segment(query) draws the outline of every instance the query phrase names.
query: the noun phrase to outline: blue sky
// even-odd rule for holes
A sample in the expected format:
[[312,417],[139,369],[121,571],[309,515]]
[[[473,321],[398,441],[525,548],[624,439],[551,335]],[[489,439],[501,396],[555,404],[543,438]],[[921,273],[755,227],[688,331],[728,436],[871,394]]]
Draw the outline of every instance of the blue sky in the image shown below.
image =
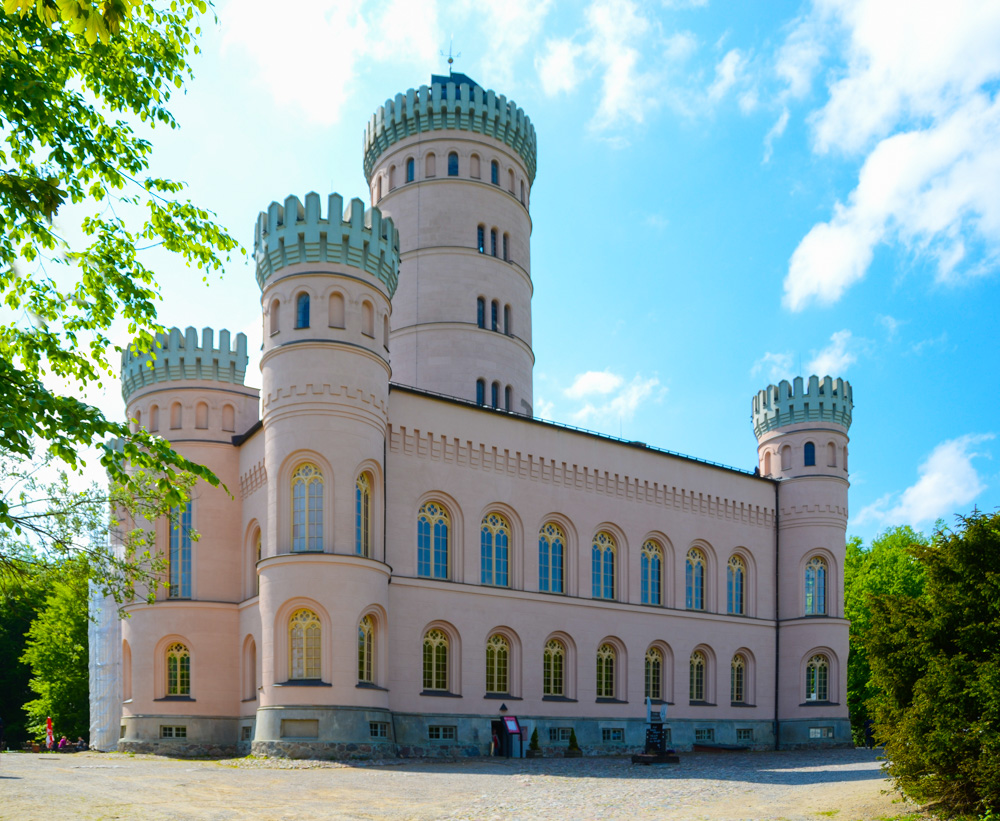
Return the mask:
[[[361,163],[363,127],[379,103],[448,69],[440,53],[453,37],[457,69],[516,101],[530,117],[538,134],[538,170],[531,201],[536,415],[749,469],[757,462],[749,411],[752,394],[776,379],[814,373],[846,377],[854,386],[849,533],[869,538],[884,527],[905,523],[928,531],[936,518],[1000,504],[997,317],[1000,306],[1000,3],[883,2],[741,3],[624,0],[480,2],[300,0],[279,6],[260,0],[219,3],[219,25],[207,24],[193,80],[172,106],[182,128],[154,131],[154,170],[189,183],[190,198],[207,207],[250,249],[254,216],[272,200],[313,190],[367,198]],[[250,265],[239,258],[205,287],[199,275],[162,256],[163,323],[244,330],[256,349],[260,339],[259,293]],[[113,391],[93,400],[120,416],[120,397]]]

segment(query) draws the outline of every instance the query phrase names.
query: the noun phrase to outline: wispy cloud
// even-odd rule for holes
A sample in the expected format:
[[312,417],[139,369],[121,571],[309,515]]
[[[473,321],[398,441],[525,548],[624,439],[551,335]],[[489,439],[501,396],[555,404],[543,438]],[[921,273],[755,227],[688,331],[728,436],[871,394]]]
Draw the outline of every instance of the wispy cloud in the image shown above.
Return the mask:
[[828,375],[836,377],[845,377],[848,367],[856,361],[857,357],[850,349],[853,345],[854,340],[850,331],[845,329],[832,334],[828,345],[814,354],[813,358],[807,363],[806,370],[808,374],[816,374],[822,377]]
[[988,453],[975,452],[974,448],[993,439],[995,434],[970,434],[938,444],[918,469],[919,477],[915,483],[901,492],[887,494],[861,510],[855,518],[853,524],[860,525],[871,522],[881,525],[896,525],[909,524],[914,526],[964,511],[986,487],[973,462],[976,457],[989,457]]
[[577,376],[571,386],[564,391],[565,395],[572,399],[581,399],[587,396],[596,395],[602,395],[610,393],[623,384],[625,378],[609,371],[588,371]]
[[906,323],[889,315],[879,315],[875,318],[882,326],[885,330],[889,340],[894,340],[901,325]]
[[813,226],[793,253],[785,281],[784,305],[796,312],[814,303],[830,305],[867,274],[878,244],[895,244],[936,265],[938,282],[954,282],[990,271],[1000,256],[1000,100],[993,89],[1000,78],[1000,4],[957,0],[944,16],[935,2],[913,3],[903,15],[889,3],[817,3],[789,36],[778,70],[796,94],[805,94],[817,70],[816,61],[829,49],[840,49],[844,70],[829,73],[828,102],[811,117],[814,150],[819,154],[838,152],[863,157],[856,187],[844,201],[835,203],[831,217]]
[[786,379],[791,379],[794,375],[793,370],[794,358],[791,353],[778,353],[768,352],[755,362],[751,369],[751,377],[762,373],[766,374],[769,383],[776,383]]
[[598,425],[630,421],[639,407],[645,402],[656,399],[656,389],[661,385],[656,377],[645,378],[637,374],[632,380],[626,383],[621,377],[613,389],[598,391],[604,397],[600,400],[589,401],[570,416],[574,424],[587,425]]

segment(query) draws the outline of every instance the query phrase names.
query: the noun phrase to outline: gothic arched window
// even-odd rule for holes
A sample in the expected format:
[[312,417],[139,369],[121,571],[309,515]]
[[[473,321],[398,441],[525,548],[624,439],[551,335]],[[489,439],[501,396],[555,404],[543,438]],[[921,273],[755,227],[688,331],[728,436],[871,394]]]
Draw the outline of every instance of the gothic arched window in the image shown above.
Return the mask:
[[504,517],[496,513],[490,513],[484,517],[481,527],[481,584],[507,587],[509,583],[509,553],[510,525]]
[[323,476],[314,464],[303,464],[296,469],[292,477],[292,550],[296,552],[303,551],[323,551]]
[[826,615],[826,590],[827,568],[826,562],[820,557],[814,557],[806,564],[805,577],[805,615]]
[[662,582],[663,550],[656,542],[649,540],[644,543],[641,552],[641,600],[643,604],[662,605]]
[[509,694],[509,670],[510,648],[508,640],[503,635],[495,634],[488,640],[486,648],[486,692],[492,694]]
[[737,615],[745,615],[745,596],[746,566],[742,557],[733,555],[729,561],[727,567],[727,613]]
[[319,619],[315,613],[308,609],[301,609],[294,612],[289,621],[289,679],[319,679],[321,675],[321,627]]
[[449,571],[449,532],[450,520],[447,512],[438,502],[427,502],[420,509],[418,516],[418,575],[427,578],[447,579]]
[[592,594],[593,598],[610,600],[615,598],[615,564],[617,547],[614,539],[609,533],[602,531],[595,536],[592,547]]
[[705,610],[704,594],[705,568],[706,562],[704,554],[696,548],[692,548],[688,552],[686,559],[685,570],[686,608],[690,610]]
[[165,657],[166,665],[166,696],[190,696],[190,654],[188,648],[183,643],[174,643],[167,648]]

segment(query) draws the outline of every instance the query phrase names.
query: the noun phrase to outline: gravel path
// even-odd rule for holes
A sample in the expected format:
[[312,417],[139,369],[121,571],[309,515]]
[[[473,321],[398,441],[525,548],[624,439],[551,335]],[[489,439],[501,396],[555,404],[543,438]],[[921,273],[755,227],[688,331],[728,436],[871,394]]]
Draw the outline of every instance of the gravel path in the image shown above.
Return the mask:
[[873,753],[863,750],[822,751],[737,754],[685,753],[679,766],[637,766],[622,758],[511,760],[490,759],[355,765],[321,762],[262,760],[197,761],[117,754],[84,753],[69,755],[11,753],[0,756],[0,819],[126,819],[139,821],[182,818],[209,821],[228,819],[490,819],[686,819],[731,820],[742,819],[874,821],[913,810],[891,793]]

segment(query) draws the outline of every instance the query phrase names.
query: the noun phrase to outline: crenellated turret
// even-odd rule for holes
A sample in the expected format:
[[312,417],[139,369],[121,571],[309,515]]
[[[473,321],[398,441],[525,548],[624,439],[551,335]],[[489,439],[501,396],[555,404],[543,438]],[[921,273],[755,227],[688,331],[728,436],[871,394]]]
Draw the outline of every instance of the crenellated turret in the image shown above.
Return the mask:
[[851,423],[853,404],[850,382],[826,376],[821,381],[817,375],[809,377],[808,388],[804,389],[803,377],[796,377],[791,385],[786,379],[761,391],[753,397],[752,414],[755,435],[759,438],[768,432],[782,426],[802,422],[832,422],[848,430]]
[[312,192],[306,195],[304,208],[297,196],[288,196],[282,204],[273,201],[267,211],[259,214],[255,230],[255,254],[257,283],[263,290],[268,279],[281,269],[304,264],[329,263],[359,269],[379,279],[385,286],[391,298],[397,286],[399,267],[399,237],[391,218],[384,219],[378,209],[366,210],[363,201],[357,197],[351,200],[345,213],[342,196],[335,193],[329,195],[326,218],[322,216],[320,195]]
[[534,180],[536,169],[537,141],[534,127],[523,110],[503,95],[483,88],[469,78],[457,74],[456,81],[450,78],[431,78],[446,80],[398,94],[376,110],[367,126],[364,139],[364,168],[366,179],[370,180],[381,155],[393,144],[412,136],[432,131],[461,130],[483,135],[504,144],[520,155],[528,174],[529,186]]

